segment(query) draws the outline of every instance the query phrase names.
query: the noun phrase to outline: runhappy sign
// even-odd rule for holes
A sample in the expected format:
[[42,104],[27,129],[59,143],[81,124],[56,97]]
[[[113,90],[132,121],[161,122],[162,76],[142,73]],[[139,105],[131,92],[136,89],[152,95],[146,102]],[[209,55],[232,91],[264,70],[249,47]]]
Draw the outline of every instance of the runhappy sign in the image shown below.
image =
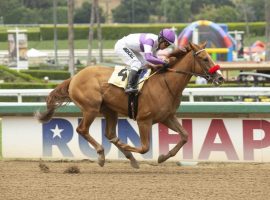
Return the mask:
[[[189,141],[178,154],[169,160],[182,160],[227,161],[245,161],[270,162],[270,119],[196,119],[178,119],[189,134]],[[2,150],[4,158],[57,158],[80,159],[84,158],[97,159],[97,154],[93,147],[75,132],[80,119],[75,117],[59,118],[53,118],[49,123],[40,124],[31,117],[4,117],[2,121]],[[180,139],[179,135],[161,124],[156,124],[152,127],[151,142],[151,146],[149,152],[142,155],[134,153],[137,159],[142,160],[156,160],[160,154],[168,152]],[[107,159],[125,159],[121,152],[112,144],[108,140],[105,136],[105,127],[106,121],[102,118],[97,118],[92,125],[90,129],[91,135],[104,146]],[[118,120],[117,133],[122,142],[136,146],[140,146],[140,142],[137,125],[133,120],[123,118]]]

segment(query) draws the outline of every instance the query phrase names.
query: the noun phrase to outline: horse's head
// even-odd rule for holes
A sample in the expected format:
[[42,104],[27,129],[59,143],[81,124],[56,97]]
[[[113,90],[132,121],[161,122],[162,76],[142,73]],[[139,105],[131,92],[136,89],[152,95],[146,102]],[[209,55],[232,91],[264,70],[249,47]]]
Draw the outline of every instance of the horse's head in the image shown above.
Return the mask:
[[192,66],[191,73],[195,73],[193,74],[196,75],[203,77],[208,81],[212,81],[215,85],[219,85],[223,83],[224,79],[222,75],[220,70],[220,66],[215,64],[213,60],[212,60],[210,56],[205,49],[206,45],[206,42],[202,43],[203,44],[198,45],[191,43],[187,46],[187,50],[192,54],[193,62]]
[[[215,64],[208,53],[207,53],[205,49],[206,45],[206,41],[205,43],[198,45],[191,43],[185,47],[185,51],[178,49],[170,53],[168,57],[170,62],[169,62],[171,67],[172,65],[174,69],[169,69],[170,71],[174,71],[178,73],[182,73],[191,75],[200,76],[204,78],[208,81],[212,81],[214,84],[219,85],[223,83],[224,79],[222,75],[220,70],[220,66]],[[190,66],[189,69],[184,69],[184,66]]]

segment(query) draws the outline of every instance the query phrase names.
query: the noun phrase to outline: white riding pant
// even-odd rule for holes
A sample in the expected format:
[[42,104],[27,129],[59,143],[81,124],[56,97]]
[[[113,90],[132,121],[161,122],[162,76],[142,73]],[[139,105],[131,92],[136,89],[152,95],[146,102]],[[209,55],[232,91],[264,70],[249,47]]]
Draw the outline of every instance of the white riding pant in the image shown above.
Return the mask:
[[136,52],[127,47],[126,46],[124,42],[124,41],[119,40],[115,45],[115,49],[114,47],[115,52],[130,69],[137,71],[143,67],[147,62],[144,58],[142,54],[140,52]]

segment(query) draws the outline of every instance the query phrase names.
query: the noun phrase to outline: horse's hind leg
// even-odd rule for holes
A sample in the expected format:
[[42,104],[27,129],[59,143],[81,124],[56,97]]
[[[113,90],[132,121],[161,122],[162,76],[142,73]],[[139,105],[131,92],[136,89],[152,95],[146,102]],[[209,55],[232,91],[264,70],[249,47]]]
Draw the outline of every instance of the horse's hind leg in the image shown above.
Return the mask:
[[139,129],[141,143],[141,147],[133,147],[127,144],[121,143],[123,142],[118,141],[117,144],[118,145],[123,149],[127,151],[130,151],[143,154],[149,151],[150,145],[150,137],[152,122],[152,120],[146,119],[147,120],[139,121],[137,122]]
[[175,147],[169,151],[166,155],[163,155],[161,154],[158,159],[158,163],[161,163],[165,161],[169,158],[175,156],[177,153],[187,141],[188,139],[188,134],[187,132],[182,126],[177,119],[178,118],[174,115],[170,117],[164,122],[162,123],[172,130],[180,134],[181,138],[181,140],[177,143]]
[[104,166],[105,162],[104,148],[90,135],[89,130],[90,125],[91,125],[98,113],[94,111],[84,111],[83,114],[83,118],[80,123],[76,130],[79,134],[91,144],[96,150],[99,156],[98,159],[98,163],[101,167]]
[[124,154],[126,158],[130,160],[130,163],[133,168],[139,168],[139,166],[136,160],[132,154],[131,152],[127,151],[122,148],[121,147],[118,142],[119,142],[119,138],[116,135],[116,126],[118,118],[117,112],[115,112],[110,109],[106,107],[103,107],[101,112],[103,113],[106,119],[106,133],[105,135],[108,139],[111,142]]

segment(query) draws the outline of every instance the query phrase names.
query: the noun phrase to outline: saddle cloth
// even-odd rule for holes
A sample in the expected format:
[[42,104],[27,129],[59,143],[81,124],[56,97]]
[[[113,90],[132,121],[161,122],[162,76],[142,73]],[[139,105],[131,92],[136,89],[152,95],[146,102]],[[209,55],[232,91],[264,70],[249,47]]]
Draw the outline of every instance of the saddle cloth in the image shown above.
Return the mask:
[[[128,74],[129,72],[125,66],[123,66],[117,65],[109,80],[108,83],[112,84],[118,87],[125,88],[127,84],[127,80]],[[145,81],[142,81],[143,80],[147,79],[147,78],[150,74],[151,73],[151,69],[142,69],[139,76],[139,83],[141,80],[142,82],[138,85],[138,90],[140,91]]]

